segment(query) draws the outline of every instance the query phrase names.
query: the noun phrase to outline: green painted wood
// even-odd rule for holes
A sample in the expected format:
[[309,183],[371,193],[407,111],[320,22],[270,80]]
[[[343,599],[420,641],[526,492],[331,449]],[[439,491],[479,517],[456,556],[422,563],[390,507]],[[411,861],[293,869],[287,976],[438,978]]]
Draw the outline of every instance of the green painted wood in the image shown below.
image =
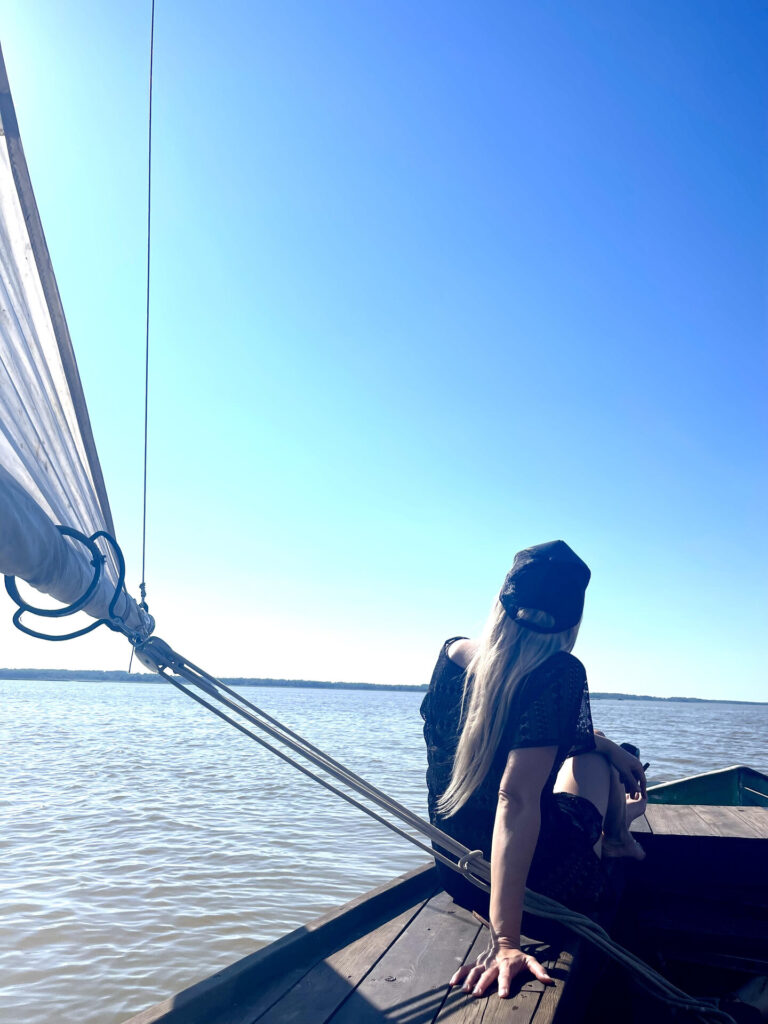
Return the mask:
[[650,803],[716,805],[731,806],[768,806],[768,775],[746,766],[738,765],[648,787],[648,798]]

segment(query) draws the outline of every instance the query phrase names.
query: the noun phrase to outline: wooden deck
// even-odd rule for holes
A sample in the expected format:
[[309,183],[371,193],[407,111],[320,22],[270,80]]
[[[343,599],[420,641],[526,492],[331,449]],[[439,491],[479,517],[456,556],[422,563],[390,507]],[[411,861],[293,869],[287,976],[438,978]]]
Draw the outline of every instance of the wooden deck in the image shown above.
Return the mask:
[[447,894],[439,890],[433,866],[426,866],[291,934],[161,1004],[139,1013],[125,1024],[323,1024],[506,1024],[546,1024],[553,1021],[572,967],[577,941],[571,934],[555,944],[526,939],[526,945],[548,969],[556,985],[548,987],[529,977],[522,979],[513,998],[501,1001],[496,995],[478,1000],[447,987],[447,980],[457,968],[483,951],[489,933],[472,915],[457,906]]
[[637,820],[633,830],[648,854],[627,890],[628,901],[633,905],[636,937],[659,957],[661,963],[693,963],[713,968],[761,975],[768,974],[768,807],[650,804],[645,817]]
[[768,839],[768,808],[743,806],[681,805],[650,804],[646,814],[635,821],[632,827],[633,832],[660,835],[737,838],[748,839]]
[[[593,954],[570,933],[550,936],[551,942],[525,940],[555,980],[554,987],[523,979],[513,997],[502,1001],[494,994],[477,1000],[447,986],[447,978],[465,961],[471,962],[485,946],[487,930],[438,889],[435,869],[426,865],[269,945],[176,996],[133,1017],[127,1024],[395,1024],[556,1024],[575,1019],[587,996],[583,981],[593,972]],[[768,958],[768,931],[765,926],[765,869],[768,834],[768,808],[652,805],[633,828],[648,854],[646,862],[630,865],[630,888],[643,895],[639,903],[648,932],[661,935],[666,951],[691,947],[683,932],[691,921],[702,937],[699,953],[717,963],[758,971]],[[738,913],[734,912],[733,886],[741,893]],[[702,905],[700,876],[710,883]],[[720,864],[728,876],[712,872]]]

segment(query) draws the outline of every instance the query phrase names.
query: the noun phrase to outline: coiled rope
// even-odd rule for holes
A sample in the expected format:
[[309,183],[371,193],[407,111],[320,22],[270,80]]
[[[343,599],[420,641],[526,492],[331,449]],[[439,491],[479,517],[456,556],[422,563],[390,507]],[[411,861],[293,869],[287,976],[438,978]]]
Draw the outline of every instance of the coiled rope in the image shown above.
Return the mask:
[[[490,864],[482,857],[482,851],[472,851],[337,761],[224,684],[181,656],[158,637],[151,637],[135,646],[137,658],[146,666],[223,720],[307,776],[463,876],[484,892],[490,892]],[[570,910],[556,901],[525,888],[524,910],[537,916],[555,921],[567,927],[633,973],[642,987],[672,1007],[689,1012],[701,1020],[734,1024],[733,1017],[709,1003],[690,996],[675,986],[633,954],[613,941],[605,930],[590,918]],[[317,773],[251,730],[248,725],[255,727],[357,794],[392,815],[440,848],[436,849]],[[203,692],[203,697],[184,684],[190,684]],[[216,707],[211,701],[216,701],[227,710]],[[233,714],[249,724],[243,725]]]

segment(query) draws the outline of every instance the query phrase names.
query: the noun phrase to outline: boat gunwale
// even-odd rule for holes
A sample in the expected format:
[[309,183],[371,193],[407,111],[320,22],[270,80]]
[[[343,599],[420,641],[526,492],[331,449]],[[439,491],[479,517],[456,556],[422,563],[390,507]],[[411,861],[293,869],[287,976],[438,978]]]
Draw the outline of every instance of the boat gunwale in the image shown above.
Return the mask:
[[271,978],[288,956],[294,962],[301,957],[307,970],[357,936],[407,908],[429,898],[442,888],[433,862],[429,862],[371,890],[297,928],[184,989],[126,1019],[123,1024],[206,1024],[226,1000],[230,1005],[237,1002],[246,988],[250,991],[266,974]]
[[[678,786],[685,784],[697,783],[701,780],[708,779],[717,781],[731,773],[736,774],[739,793],[741,793],[743,786],[743,779],[745,775],[749,778],[756,777],[768,783],[768,774],[744,764],[735,764],[729,766],[671,780],[649,786],[647,790],[649,803],[665,803],[664,796]],[[758,793],[762,797],[768,799],[768,794]],[[700,801],[693,800],[684,802],[699,803]]]

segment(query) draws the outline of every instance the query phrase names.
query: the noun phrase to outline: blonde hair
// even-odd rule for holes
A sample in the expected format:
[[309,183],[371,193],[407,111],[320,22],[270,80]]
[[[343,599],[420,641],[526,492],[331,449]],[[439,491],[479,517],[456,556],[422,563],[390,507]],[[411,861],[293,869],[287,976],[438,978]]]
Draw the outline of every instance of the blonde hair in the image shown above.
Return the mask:
[[[437,804],[439,812],[449,817],[461,808],[488,773],[514,700],[524,678],[553,655],[561,651],[572,651],[580,624],[559,633],[540,633],[525,627],[509,617],[497,599],[486,623],[477,649],[467,667],[461,707],[462,730],[454,760],[450,784]],[[520,609],[517,618],[548,626],[553,620],[547,613],[533,609]]]

